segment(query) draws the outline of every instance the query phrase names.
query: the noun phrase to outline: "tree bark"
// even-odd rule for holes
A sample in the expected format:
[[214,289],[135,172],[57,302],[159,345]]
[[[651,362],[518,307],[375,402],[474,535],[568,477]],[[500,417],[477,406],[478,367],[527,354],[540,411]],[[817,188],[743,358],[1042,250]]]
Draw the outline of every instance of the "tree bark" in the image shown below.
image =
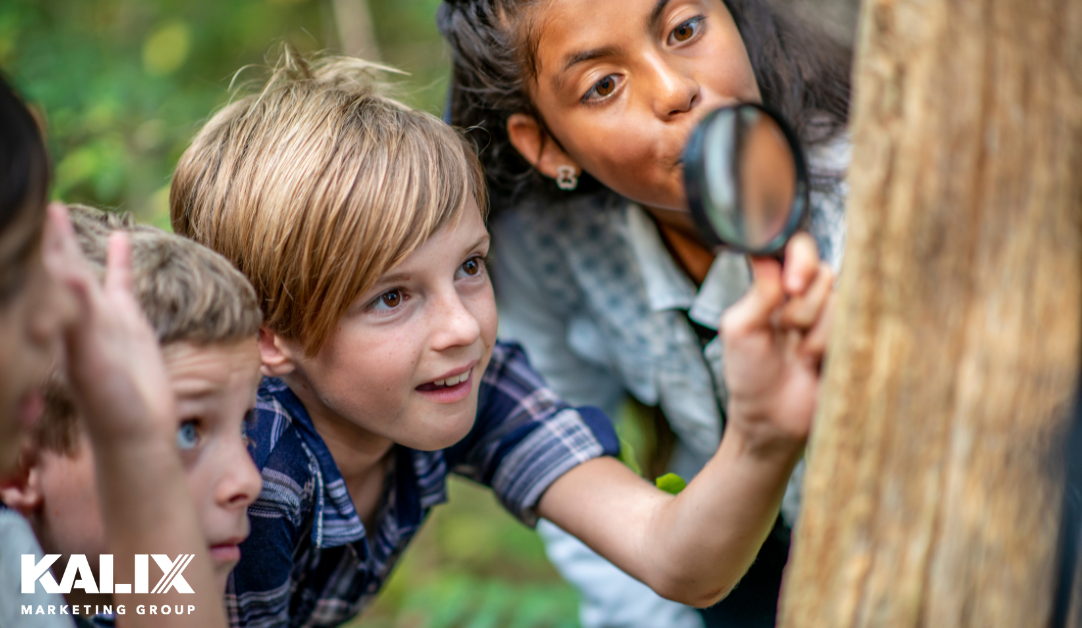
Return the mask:
[[1046,626],[1051,615],[1062,485],[1062,445],[1078,370],[1082,321],[1082,2],[1075,0],[867,0],[860,17],[852,126],[854,149],[850,175],[849,236],[828,363],[809,452],[804,505],[784,586],[781,627],[946,627]]

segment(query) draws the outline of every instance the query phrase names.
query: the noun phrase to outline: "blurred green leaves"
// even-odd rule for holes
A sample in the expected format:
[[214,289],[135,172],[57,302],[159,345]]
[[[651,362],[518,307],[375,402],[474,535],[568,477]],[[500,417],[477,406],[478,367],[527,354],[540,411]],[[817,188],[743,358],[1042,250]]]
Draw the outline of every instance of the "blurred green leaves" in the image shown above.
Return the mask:
[[[288,42],[303,52],[338,49],[333,1],[329,0],[5,0],[0,3],[0,67],[46,119],[48,141],[56,168],[55,195],[65,200],[133,211],[140,219],[167,225],[167,205],[159,202],[176,162],[201,122],[229,99],[229,83],[236,72],[244,66],[273,64],[280,42]],[[368,0],[384,61],[410,72],[399,91],[408,103],[438,113],[446,85],[447,64],[434,21],[438,0]],[[259,78],[259,69],[246,71],[244,78]]]
[[563,582],[547,561],[541,542],[535,533],[514,519],[498,504],[490,490],[453,476],[448,483],[449,499],[447,504],[437,507],[407,551],[372,609],[348,624],[345,628],[381,628],[400,627],[433,628],[572,628],[578,625],[578,595],[571,586]]
[[158,29],[149,36],[144,43],[142,51],[143,65],[146,72],[150,75],[168,75],[180,68],[188,57],[191,43],[191,30],[187,24],[181,21],[172,21]]

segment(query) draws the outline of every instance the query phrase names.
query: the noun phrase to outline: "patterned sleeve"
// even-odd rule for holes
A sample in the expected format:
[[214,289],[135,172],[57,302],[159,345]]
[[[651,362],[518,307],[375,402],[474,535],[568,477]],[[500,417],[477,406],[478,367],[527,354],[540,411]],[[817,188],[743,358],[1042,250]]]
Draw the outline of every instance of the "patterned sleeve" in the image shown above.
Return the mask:
[[611,421],[597,408],[572,408],[559,398],[530,366],[524,352],[517,344],[497,343],[482,382],[476,422],[468,437],[447,452],[453,471],[491,487],[506,509],[530,527],[535,526],[538,517],[534,509],[545,490],[559,477],[579,464],[601,456],[619,454],[619,444]]
[[[294,430],[285,430],[267,457],[263,458],[258,448],[253,452],[262,471],[262,490],[256,501],[249,507],[250,535],[240,546],[242,559],[230,576],[225,597],[225,602],[232,626],[250,628],[290,625],[290,602],[294,553],[303,530],[302,514],[311,488],[305,478],[311,463],[303,443]],[[256,443],[268,442],[267,434],[255,435],[253,431],[277,429],[279,422],[259,409],[259,420],[250,434]]]

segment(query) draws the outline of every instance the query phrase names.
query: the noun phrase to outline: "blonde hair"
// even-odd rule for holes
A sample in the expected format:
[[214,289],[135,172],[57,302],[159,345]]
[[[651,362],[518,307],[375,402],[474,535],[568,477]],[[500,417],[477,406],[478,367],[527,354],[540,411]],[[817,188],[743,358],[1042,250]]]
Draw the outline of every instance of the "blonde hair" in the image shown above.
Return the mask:
[[456,222],[474,202],[485,213],[483,178],[475,153],[461,135],[432,115],[410,109],[384,95],[371,75],[374,66],[356,59],[330,57],[310,62],[289,51],[262,90],[227,105],[207,122],[177,165],[170,196],[173,230],[209,246],[233,262],[255,286],[268,328],[303,345],[309,356],[321,348],[353,300],[441,228]]
[[[136,224],[129,214],[118,214],[80,205],[70,205],[69,209],[76,237],[94,272],[100,277],[104,274],[106,252],[110,233],[119,230],[128,231],[131,243],[133,292],[162,346],[185,341],[198,346],[225,345],[256,337],[262,320],[255,293],[248,281],[222,256],[197,243],[150,226]],[[31,433],[36,447],[71,456],[77,451],[81,426],[66,383],[58,371],[52,375],[43,387],[44,411]]]
[[103,272],[109,236],[115,230],[128,231],[131,244],[133,292],[162,346],[179,341],[198,345],[227,344],[257,336],[262,319],[255,292],[249,282],[227,259],[210,249],[190,240],[147,225],[136,225],[129,215],[117,214],[83,206],[70,206],[75,233],[91,265],[99,274]]

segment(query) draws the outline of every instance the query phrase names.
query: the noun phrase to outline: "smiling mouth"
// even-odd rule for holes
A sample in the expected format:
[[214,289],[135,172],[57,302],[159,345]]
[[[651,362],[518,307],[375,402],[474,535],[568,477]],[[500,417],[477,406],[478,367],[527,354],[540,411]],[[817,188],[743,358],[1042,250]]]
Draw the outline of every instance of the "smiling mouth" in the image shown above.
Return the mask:
[[418,386],[417,390],[423,392],[431,392],[455,387],[467,382],[472,374],[473,366],[470,369],[456,376],[452,376],[444,379],[440,379]]

